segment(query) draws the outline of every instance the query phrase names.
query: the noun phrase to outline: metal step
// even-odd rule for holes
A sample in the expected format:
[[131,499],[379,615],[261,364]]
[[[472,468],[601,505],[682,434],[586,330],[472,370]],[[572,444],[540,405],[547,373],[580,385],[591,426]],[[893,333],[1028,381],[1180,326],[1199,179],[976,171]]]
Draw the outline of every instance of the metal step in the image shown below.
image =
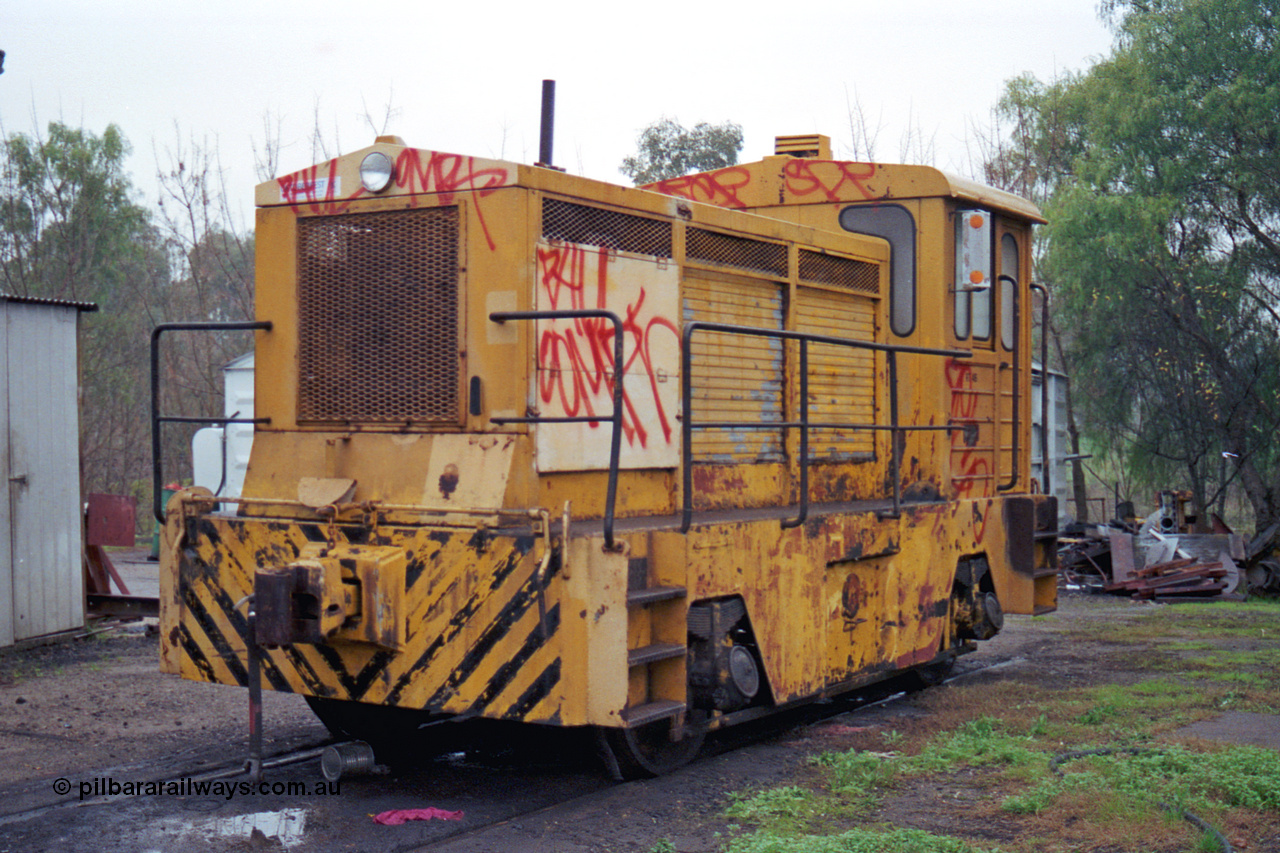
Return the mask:
[[685,587],[675,586],[664,586],[629,590],[627,594],[627,607],[646,606],[656,603],[685,597],[687,592]]
[[661,700],[625,709],[621,713],[622,718],[628,727],[635,727],[659,720],[673,717],[684,711],[686,707],[684,703],[671,700]]
[[628,651],[628,667],[635,667],[673,658],[684,657],[687,648],[682,644],[664,643],[657,643]]

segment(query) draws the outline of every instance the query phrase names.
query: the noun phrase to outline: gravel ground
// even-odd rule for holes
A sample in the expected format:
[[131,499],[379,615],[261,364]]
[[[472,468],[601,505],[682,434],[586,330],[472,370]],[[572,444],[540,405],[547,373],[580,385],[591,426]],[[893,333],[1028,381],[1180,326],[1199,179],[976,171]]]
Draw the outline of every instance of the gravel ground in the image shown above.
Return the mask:
[[[853,731],[929,714],[928,703],[911,700],[818,723],[798,723],[738,749],[733,742],[712,743],[705,758],[663,779],[624,785],[610,784],[586,758],[559,766],[475,768],[440,765],[403,775],[344,782],[343,796],[314,812],[310,826],[360,826],[359,830],[312,835],[287,845],[290,851],[425,849],[449,851],[518,850],[534,853],[612,850],[646,853],[662,842],[683,853],[719,851],[729,791],[791,784],[814,772],[804,759],[818,749],[841,749],[856,741]],[[247,751],[247,695],[239,689],[186,681],[157,672],[158,638],[138,622],[85,637],[0,654],[0,796],[9,814],[58,802],[50,789],[52,780],[191,772],[240,759]],[[1010,617],[1005,631],[959,663],[963,679],[1073,686],[1146,678],[1139,658],[1130,660],[1105,643],[1088,640],[1090,622],[1143,615],[1152,607],[1115,599],[1064,595],[1059,613],[1046,619]],[[367,815],[380,807],[448,806],[449,791],[457,802],[470,797],[474,815],[488,809],[499,820],[484,830],[449,839],[458,828],[441,824],[369,828]],[[265,694],[267,753],[317,744],[327,735],[298,696]],[[1197,736],[1280,747],[1280,717],[1262,714],[1226,714],[1200,724]],[[0,850],[38,849],[57,840],[60,850],[144,850],[158,847],[92,844],[93,829],[66,836],[17,835],[14,826],[0,824]],[[165,845],[165,850],[224,849],[225,845],[199,846],[189,840]],[[500,789],[500,805],[485,805],[484,788]],[[256,835],[265,846],[243,849],[285,849],[279,840]],[[935,831],[945,831],[947,814],[934,814]],[[154,815],[130,819],[162,823],[169,818]],[[81,809],[77,820],[89,820],[91,809]],[[517,816],[500,820],[504,808]],[[562,790],[565,803],[549,794]],[[20,837],[22,847],[4,844]]]

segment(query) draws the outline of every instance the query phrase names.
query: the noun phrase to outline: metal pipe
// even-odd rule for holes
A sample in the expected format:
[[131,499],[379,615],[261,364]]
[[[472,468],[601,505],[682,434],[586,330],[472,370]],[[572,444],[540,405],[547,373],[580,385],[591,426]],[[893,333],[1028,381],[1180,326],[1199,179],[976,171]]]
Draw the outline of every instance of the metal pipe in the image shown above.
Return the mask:
[[[895,517],[900,511],[901,487],[897,473],[901,462],[896,458],[900,435],[912,430],[954,429],[954,426],[901,427],[897,415],[896,353],[936,355],[954,358],[971,358],[973,353],[965,350],[940,349],[863,341],[809,333],[696,321],[685,325],[682,337],[681,352],[682,414],[681,425],[682,511],[681,532],[688,532],[692,523],[693,507],[692,484],[692,431],[694,427],[692,407],[692,337],[696,331],[718,332],[801,342],[803,360],[808,342],[826,343],[858,349],[886,352],[889,358],[892,423],[888,426],[872,424],[847,426],[860,429],[886,429],[892,431],[895,456],[893,510]],[[787,421],[749,424],[728,422],[698,423],[698,428],[764,428],[773,429],[799,427],[802,431],[802,444],[807,447],[807,429],[818,429],[844,425],[824,424],[809,425],[807,415],[807,402],[802,402],[801,420],[795,422]],[[802,459],[801,468],[802,483],[805,493],[799,521],[783,522],[784,526],[795,526],[804,521],[807,514],[807,459]],[[807,401],[807,368],[801,372],[802,400]]]
[[889,378],[890,413],[892,426],[891,437],[892,444],[891,453],[891,475],[893,486],[893,508],[892,517],[896,518],[900,516],[901,496],[900,456],[901,432],[899,428],[898,391],[898,381],[896,357],[896,352],[890,350],[886,355]]
[[681,351],[681,436],[682,512],[681,533],[687,533],[691,526],[693,509],[692,490],[692,376],[691,341],[693,333],[698,327],[697,322],[686,325],[682,336]]
[[[1013,391],[1012,446],[1011,450],[1012,464],[1011,476],[1008,483],[997,486],[997,491],[1008,491],[1015,487],[1019,478],[1020,395],[1019,390],[1021,348],[1019,298],[1017,280],[1007,275],[1000,275],[997,280],[1001,283],[1008,282],[1014,288],[1013,309],[1013,319],[1014,337],[1012,357],[1013,361]],[[997,398],[996,413],[996,434],[995,443],[998,449],[999,443],[998,431],[1000,425],[999,406]]]
[[555,106],[555,80],[543,79],[542,84],[540,144],[538,165],[551,167],[553,162],[553,145]]
[[[490,321],[501,323],[510,320],[567,319],[606,319],[613,323],[614,331],[614,379],[612,400],[613,411],[609,419],[612,426],[609,467],[603,529],[606,548],[611,551],[615,550],[613,534],[619,473],[621,441],[622,437],[624,392],[623,383],[625,370],[623,321],[616,313],[606,310],[583,309],[579,310],[496,312],[489,314]],[[588,422],[607,420],[600,417],[588,417],[575,418],[491,418],[491,423]]]
[[234,322],[199,322],[159,324],[152,330],[150,344],[152,456],[153,478],[153,514],[157,521],[164,522],[163,508],[161,504],[162,480],[161,435],[160,426],[162,422],[226,423],[251,423],[268,422],[268,419],[239,420],[220,418],[193,418],[160,416],[160,383],[159,356],[161,335],[171,331],[193,331],[272,330],[271,321],[239,321]]
[[783,529],[798,527],[807,520],[808,500],[809,436],[808,411],[808,341],[802,338],[799,343],[800,417],[799,465],[800,469],[799,500],[800,505],[797,518],[780,522]]
[[262,777],[262,731],[263,717],[261,683],[261,651],[257,643],[256,610],[252,595],[249,599],[249,607],[246,632],[249,711],[249,756],[245,766],[245,771],[254,782],[260,782]]

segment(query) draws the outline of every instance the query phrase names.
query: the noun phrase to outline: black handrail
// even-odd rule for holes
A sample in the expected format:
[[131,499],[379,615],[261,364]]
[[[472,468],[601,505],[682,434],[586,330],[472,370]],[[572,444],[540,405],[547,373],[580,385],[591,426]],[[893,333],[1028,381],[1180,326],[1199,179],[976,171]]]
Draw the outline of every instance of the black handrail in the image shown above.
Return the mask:
[[[1011,449],[1012,469],[1009,482],[997,486],[997,491],[1007,491],[1013,489],[1017,484],[1019,476],[1018,466],[1021,404],[1019,389],[1021,349],[1019,345],[1021,340],[1020,315],[1017,281],[1013,277],[1002,274],[997,278],[1000,283],[1010,282],[1014,290],[1012,323],[1014,330],[1013,352],[1013,396],[1012,445]],[[999,395],[996,399],[996,434],[994,440],[996,448],[995,457],[998,461],[999,434],[1000,430]]]
[[1050,483],[1050,471],[1048,433],[1049,414],[1048,405],[1048,375],[1049,293],[1043,285],[1032,282],[1029,286],[1032,290],[1040,291],[1042,299],[1041,326],[1041,372],[1042,376],[1041,395],[1041,456],[1042,488],[1044,494],[1052,494]]
[[[808,430],[813,429],[850,429],[887,430],[892,433],[891,474],[893,484],[893,516],[900,514],[901,496],[899,435],[908,431],[953,430],[957,426],[901,426],[898,419],[897,374],[897,353],[946,356],[953,358],[971,358],[973,353],[962,350],[939,349],[864,341],[802,332],[767,329],[709,322],[695,321],[685,325],[682,340],[682,461],[683,507],[681,531],[686,532],[691,528],[693,509],[692,467],[692,432],[694,428],[772,429],[800,428],[800,502],[798,517],[781,521],[783,528],[797,527],[808,518]],[[707,422],[694,424],[692,416],[692,336],[701,331],[724,333],[798,341],[800,346],[800,390],[799,421],[745,422]],[[858,423],[810,423],[808,417],[808,343],[819,343],[885,352],[889,374],[890,425]]]
[[548,423],[593,423],[609,420],[612,430],[608,478],[603,528],[606,550],[615,551],[613,534],[621,448],[623,407],[623,378],[625,370],[623,320],[615,313],[607,310],[587,309],[574,310],[495,312],[489,314],[490,321],[501,323],[510,320],[568,319],[597,318],[610,320],[614,327],[614,363],[613,412],[608,418],[597,416],[491,418],[490,422],[496,424],[521,423],[537,424]]
[[177,331],[201,331],[272,330],[271,321],[234,321],[230,322],[196,322],[159,324],[152,330],[150,344],[151,392],[151,419],[153,470],[153,515],[157,521],[163,523],[164,516],[161,498],[163,477],[162,470],[161,423],[196,423],[225,425],[231,423],[270,423],[270,418],[247,419],[175,416],[161,416],[160,411],[160,388],[159,349],[161,336],[166,332]]

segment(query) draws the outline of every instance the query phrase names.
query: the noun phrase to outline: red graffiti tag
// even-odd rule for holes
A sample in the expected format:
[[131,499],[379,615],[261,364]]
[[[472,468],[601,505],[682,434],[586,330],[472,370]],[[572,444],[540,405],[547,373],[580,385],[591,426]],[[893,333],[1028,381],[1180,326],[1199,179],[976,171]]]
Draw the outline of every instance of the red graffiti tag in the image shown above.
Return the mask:
[[[396,160],[396,185],[413,193],[439,193],[443,204],[451,204],[456,193],[468,192],[475,201],[476,214],[490,249],[496,248],[479,201],[500,187],[507,185],[510,177],[507,169],[500,166],[477,168],[475,158],[437,152],[423,152],[417,149],[406,148]],[[424,153],[431,155],[425,161],[421,158]]]
[[362,186],[351,196],[343,198],[339,196],[340,182],[337,159],[333,159],[324,164],[318,164],[277,179],[282,199],[292,205],[295,212],[301,212],[304,205],[308,208],[308,212],[318,214],[332,214],[344,212],[350,200],[357,198],[365,193]]
[[972,419],[976,415],[978,398],[974,390],[976,382],[973,366],[967,361],[950,358],[945,362],[945,375],[947,384],[951,391],[950,414],[952,418]]
[[[985,484],[990,480],[991,463],[984,452],[969,447],[964,430],[953,430],[950,434],[953,464],[952,482],[956,487],[958,497],[972,497],[975,487],[981,487],[980,494],[986,494]],[[950,406],[950,422],[955,425],[977,428],[977,415],[979,396],[975,388],[976,380],[973,366],[966,361],[948,359],[945,366],[945,377],[951,393]]]
[[865,183],[876,176],[877,164],[842,161],[831,161],[804,159],[792,159],[785,164],[783,173],[786,189],[793,197],[801,198],[817,193],[829,201],[845,200],[855,192],[861,199],[869,200],[886,197],[888,191],[878,194]]
[[[591,398],[606,391],[611,397],[615,380],[613,367],[614,333],[611,321],[601,318],[579,318],[568,327],[545,328],[538,342],[539,398],[543,403],[559,405],[567,416],[594,415]],[[608,277],[609,249],[600,248],[595,283],[587,283],[588,249],[573,244],[538,248],[539,282],[551,310],[600,309],[611,307],[606,304]],[[634,301],[622,310],[625,375],[647,375],[657,422],[664,442],[670,444],[675,430],[659,396],[659,377],[652,356],[657,334],[669,332],[679,345],[679,329],[668,319],[657,315],[642,323],[646,293],[642,288]],[[650,437],[642,416],[624,383],[622,430],[628,444],[647,448]]]
[[[475,202],[476,214],[490,249],[496,248],[496,244],[490,232],[480,200],[511,181],[509,169],[499,165],[480,166],[473,157],[407,148],[398,155],[395,165],[395,185],[409,193],[411,206],[418,206],[417,194],[438,194],[440,203],[451,204],[457,194],[468,193]],[[321,215],[335,215],[347,212],[352,202],[368,195],[363,186],[357,186],[354,192],[342,196],[337,158],[277,179],[282,199],[291,205],[295,211]]]
[[751,183],[751,173],[747,168],[735,166],[709,172],[695,174],[646,185],[643,188],[669,195],[686,198],[692,201],[702,202],[730,208],[746,208],[746,204],[739,196],[739,192]]

